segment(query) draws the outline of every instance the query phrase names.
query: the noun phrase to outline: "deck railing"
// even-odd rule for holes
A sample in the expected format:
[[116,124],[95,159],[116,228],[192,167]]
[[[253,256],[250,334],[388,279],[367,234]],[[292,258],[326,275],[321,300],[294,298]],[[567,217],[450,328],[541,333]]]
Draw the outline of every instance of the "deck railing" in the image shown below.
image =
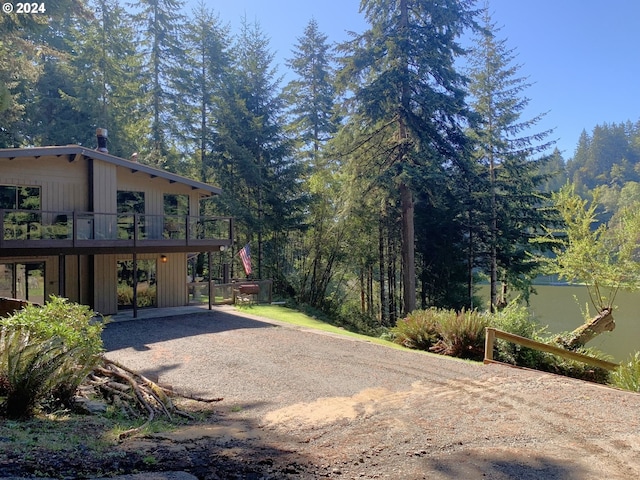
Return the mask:
[[[250,302],[271,304],[272,300],[273,281],[270,279],[265,280],[240,281],[224,284],[220,283],[204,281],[188,283],[187,286],[189,304],[204,304],[208,303],[215,305],[229,304]],[[211,297],[208,295],[211,291]]]
[[230,217],[163,215],[103,213],[68,211],[0,210],[0,246],[19,248],[34,248],[57,245],[63,246],[92,243],[106,245],[141,245],[153,243],[163,244],[194,245],[214,241],[229,242],[232,237],[232,221]]

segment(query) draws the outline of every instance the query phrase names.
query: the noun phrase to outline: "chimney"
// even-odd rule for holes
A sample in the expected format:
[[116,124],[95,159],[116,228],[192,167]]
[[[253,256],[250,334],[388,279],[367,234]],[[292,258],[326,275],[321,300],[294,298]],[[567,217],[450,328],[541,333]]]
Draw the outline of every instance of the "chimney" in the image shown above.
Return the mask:
[[98,146],[97,150],[101,152],[108,153],[107,144],[107,137],[108,139],[107,129],[101,128],[97,128],[96,131]]

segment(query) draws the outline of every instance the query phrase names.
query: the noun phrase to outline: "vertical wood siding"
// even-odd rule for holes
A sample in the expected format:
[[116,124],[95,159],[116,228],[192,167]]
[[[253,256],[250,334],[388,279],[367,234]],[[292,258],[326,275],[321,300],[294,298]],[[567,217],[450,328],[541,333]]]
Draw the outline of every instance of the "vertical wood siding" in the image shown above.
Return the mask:
[[69,162],[65,157],[41,157],[37,159],[19,160],[0,159],[0,170],[2,174],[0,184],[11,185],[41,186],[41,209],[47,211],[57,211],[88,210],[88,191],[86,161]]
[[158,260],[157,269],[157,301],[158,307],[167,307],[182,306],[188,303],[186,287],[187,273],[186,254],[178,253],[166,254],[167,258],[167,262],[163,263]]
[[95,303],[94,310],[104,315],[117,314],[117,255],[96,255],[94,258],[94,290],[93,294]]
[[93,160],[93,207],[95,212],[104,213],[115,213],[117,210],[117,183],[116,166],[95,160]]

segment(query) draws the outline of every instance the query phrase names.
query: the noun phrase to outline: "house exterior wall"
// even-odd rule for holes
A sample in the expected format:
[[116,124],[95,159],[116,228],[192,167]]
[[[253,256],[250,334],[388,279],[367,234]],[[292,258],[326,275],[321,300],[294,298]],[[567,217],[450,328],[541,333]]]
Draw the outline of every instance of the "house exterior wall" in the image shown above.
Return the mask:
[[[113,214],[117,213],[117,192],[121,190],[128,191],[142,191],[145,195],[145,214],[159,216],[146,218],[147,230],[158,227],[160,235],[151,238],[162,238],[164,207],[164,194],[180,194],[189,196],[189,211],[191,216],[198,216],[202,191],[177,179],[168,179],[137,171],[134,164],[130,168],[98,159],[64,154],[59,156],[41,156],[37,158],[0,158],[0,185],[37,186],[41,188],[41,202],[40,209],[44,212],[89,212]],[[132,260],[132,254],[50,255],[15,257],[3,257],[0,250],[0,262],[6,259],[11,262],[45,262],[45,298],[52,294],[63,295],[72,301],[89,305],[97,312],[106,315],[116,314],[118,310],[118,260]],[[156,260],[157,295],[156,300],[157,307],[183,306],[188,304],[187,279],[187,254],[183,251],[163,252],[160,244],[156,253],[140,253],[136,256],[140,260],[151,259]],[[117,216],[95,216],[77,220],[95,222],[95,232],[117,232]],[[161,255],[167,256],[167,263],[160,262]]]
[[116,190],[133,191],[140,191],[145,193],[145,213],[149,215],[164,215],[164,194],[185,194],[189,196],[190,200],[190,211],[193,216],[198,214],[199,203],[200,197],[198,193],[193,191],[189,186],[176,183],[172,184],[163,179],[157,178],[151,178],[146,175],[138,173],[133,173],[127,169],[120,167],[117,170],[117,186]]
[[[161,263],[159,254],[141,254],[137,256],[138,260],[156,260],[157,287],[156,296],[157,308],[187,305],[188,301],[186,286],[187,268],[186,255],[182,253],[167,253],[167,263]],[[104,315],[116,314],[118,310],[117,297],[117,261],[122,260],[132,260],[132,255],[117,255],[98,255],[94,256],[95,274],[94,293],[95,303],[94,310]]]
[[[146,213],[150,215],[162,215],[164,211],[164,193],[190,195],[190,210],[193,215],[198,214],[200,196],[187,185],[172,183],[160,178],[152,178],[142,173],[134,173],[128,169],[96,160],[82,160],[70,162],[66,157],[42,157],[35,159],[30,159],[25,169],[25,161],[0,158],[0,169],[2,176],[0,183],[6,185],[41,186],[42,211],[90,211],[90,203],[94,204],[92,211],[100,213],[115,213],[117,209],[117,190],[145,191]],[[92,189],[93,197],[90,202],[89,177],[92,168]]]
[[[44,298],[47,299],[51,294],[58,295],[59,289],[59,271],[58,256],[41,256],[37,257],[21,256],[19,257],[12,257],[11,261],[15,263],[38,263],[42,262],[45,264],[44,281]],[[4,263],[1,260],[0,263]]]
[[117,208],[117,185],[116,166],[95,160],[87,160],[90,164],[89,170],[92,171],[93,211],[100,213],[115,213]]
[[25,162],[21,160],[0,159],[0,169],[2,176],[0,183],[6,185],[41,186],[41,209],[45,211],[55,211],[88,210],[89,204],[88,197],[89,193],[87,181],[87,162],[83,161],[70,162],[64,157],[42,157],[29,160],[25,167]]
[[165,263],[158,261],[157,268],[157,299],[158,307],[182,306],[188,304],[186,284],[187,278],[187,262],[185,254],[166,254],[167,262]]
[[94,258],[94,284],[93,288],[94,306],[94,310],[104,315],[116,314],[118,309],[117,300],[117,288],[118,284],[117,273],[117,255],[96,255]]

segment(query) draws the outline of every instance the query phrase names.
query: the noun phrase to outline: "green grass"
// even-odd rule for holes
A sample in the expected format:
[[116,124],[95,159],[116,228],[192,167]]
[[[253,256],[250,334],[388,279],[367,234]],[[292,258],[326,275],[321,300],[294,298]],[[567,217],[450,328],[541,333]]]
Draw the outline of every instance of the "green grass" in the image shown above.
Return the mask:
[[378,344],[402,350],[408,350],[407,348],[389,341],[378,338],[352,332],[325,322],[316,318],[294,309],[278,305],[250,305],[246,306],[235,306],[239,311],[247,313],[297,326],[314,329],[359,339]]

